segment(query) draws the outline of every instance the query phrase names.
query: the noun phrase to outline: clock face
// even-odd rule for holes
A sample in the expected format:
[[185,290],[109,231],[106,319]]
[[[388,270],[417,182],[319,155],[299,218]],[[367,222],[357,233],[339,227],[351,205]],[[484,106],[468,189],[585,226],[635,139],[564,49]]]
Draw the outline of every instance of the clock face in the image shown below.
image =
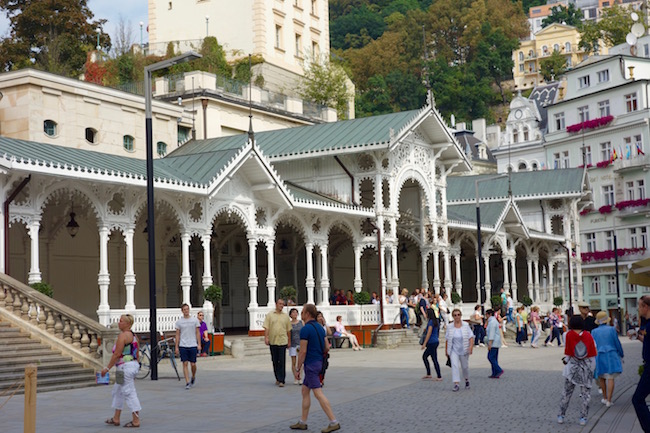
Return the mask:
[[521,118],[523,114],[521,110],[519,109],[517,109],[514,113],[515,118],[517,119],[521,119]]

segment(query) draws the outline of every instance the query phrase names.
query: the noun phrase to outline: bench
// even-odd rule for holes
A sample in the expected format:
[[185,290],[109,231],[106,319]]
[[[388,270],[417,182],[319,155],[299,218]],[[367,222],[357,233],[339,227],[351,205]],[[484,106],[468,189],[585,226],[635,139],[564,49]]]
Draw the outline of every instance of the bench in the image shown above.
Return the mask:
[[327,335],[327,338],[330,343],[332,348],[342,348],[343,344],[347,341],[348,343],[348,347],[352,347],[348,337],[347,336],[335,337],[334,336],[335,329],[334,327],[330,327],[331,333],[331,335]]

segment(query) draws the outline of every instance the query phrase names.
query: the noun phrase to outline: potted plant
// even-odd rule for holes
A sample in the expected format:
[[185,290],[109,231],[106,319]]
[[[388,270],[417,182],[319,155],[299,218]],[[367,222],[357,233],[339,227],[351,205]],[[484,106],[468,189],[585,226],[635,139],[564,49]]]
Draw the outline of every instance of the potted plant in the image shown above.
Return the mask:
[[500,295],[492,295],[490,299],[491,304],[494,311],[500,311],[502,304],[502,299]]
[[41,293],[51,298],[53,297],[53,290],[51,286],[47,283],[43,282],[39,282],[31,284],[31,287]]
[[279,296],[280,298],[285,300],[285,304],[287,305],[291,304],[289,302],[290,299],[292,301],[294,306],[297,299],[297,293],[296,289],[292,286],[283,286],[279,292]]
[[561,306],[563,303],[563,298],[560,296],[556,296],[558,297],[554,297],[553,301],[553,305],[557,307]]
[[213,305],[213,328],[215,332],[210,333],[209,336],[211,342],[210,347],[210,354],[223,353],[224,339],[224,334],[222,328],[222,316],[221,311],[222,307],[221,303],[223,295],[222,288],[214,284],[205,289],[204,294],[204,299],[211,302]]
[[452,291],[451,294],[451,299],[453,304],[458,304],[462,303],[462,299],[460,295],[455,291]]
[[353,296],[355,304],[359,305],[363,305],[370,304],[371,298],[370,294],[366,291],[362,291],[357,293],[355,292]]
[[[356,336],[358,341],[362,346],[367,347],[371,345],[371,333],[370,329],[365,330],[360,325],[358,330],[354,329],[351,332]],[[369,292],[363,291],[353,293],[354,302],[357,306],[366,305],[371,303],[371,296]]]
[[530,307],[533,303],[532,299],[529,296],[525,295],[524,295],[521,300],[521,303],[526,307]]

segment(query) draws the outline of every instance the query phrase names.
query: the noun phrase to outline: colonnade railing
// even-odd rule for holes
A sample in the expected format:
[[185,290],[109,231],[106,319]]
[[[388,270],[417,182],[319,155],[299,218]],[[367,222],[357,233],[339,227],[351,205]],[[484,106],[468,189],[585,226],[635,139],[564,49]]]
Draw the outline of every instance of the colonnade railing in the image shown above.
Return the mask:
[[99,369],[108,363],[111,355],[111,349],[119,333],[118,328],[108,328],[67,306],[4,274],[0,274],[0,317],[5,320],[26,331],[33,337],[56,350],[60,351],[89,367]]

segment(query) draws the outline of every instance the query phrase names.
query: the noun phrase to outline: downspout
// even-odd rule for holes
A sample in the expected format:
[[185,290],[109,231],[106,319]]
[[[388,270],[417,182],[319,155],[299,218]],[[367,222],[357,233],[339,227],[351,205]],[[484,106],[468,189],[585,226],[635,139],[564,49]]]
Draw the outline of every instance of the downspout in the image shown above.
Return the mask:
[[206,99],[202,99],[203,117],[203,130],[204,128],[203,134],[203,138],[207,140],[207,112],[208,100]]
[[546,234],[545,213],[544,207],[542,201],[543,200],[539,200],[541,210],[542,214],[542,232]]
[[15,198],[23,189],[31,179],[31,174],[22,181],[10,195],[8,199],[4,203],[4,243],[5,263],[5,267],[4,271],[6,275],[9,275],[9,205]]
[[334,156],[334,158],[341,167],[350,178],[351,184],[351,203],[356,204],[355,199],[354,190],[355,192],[354,183],[354,177],[352,173],[347,169],[338,156]]

